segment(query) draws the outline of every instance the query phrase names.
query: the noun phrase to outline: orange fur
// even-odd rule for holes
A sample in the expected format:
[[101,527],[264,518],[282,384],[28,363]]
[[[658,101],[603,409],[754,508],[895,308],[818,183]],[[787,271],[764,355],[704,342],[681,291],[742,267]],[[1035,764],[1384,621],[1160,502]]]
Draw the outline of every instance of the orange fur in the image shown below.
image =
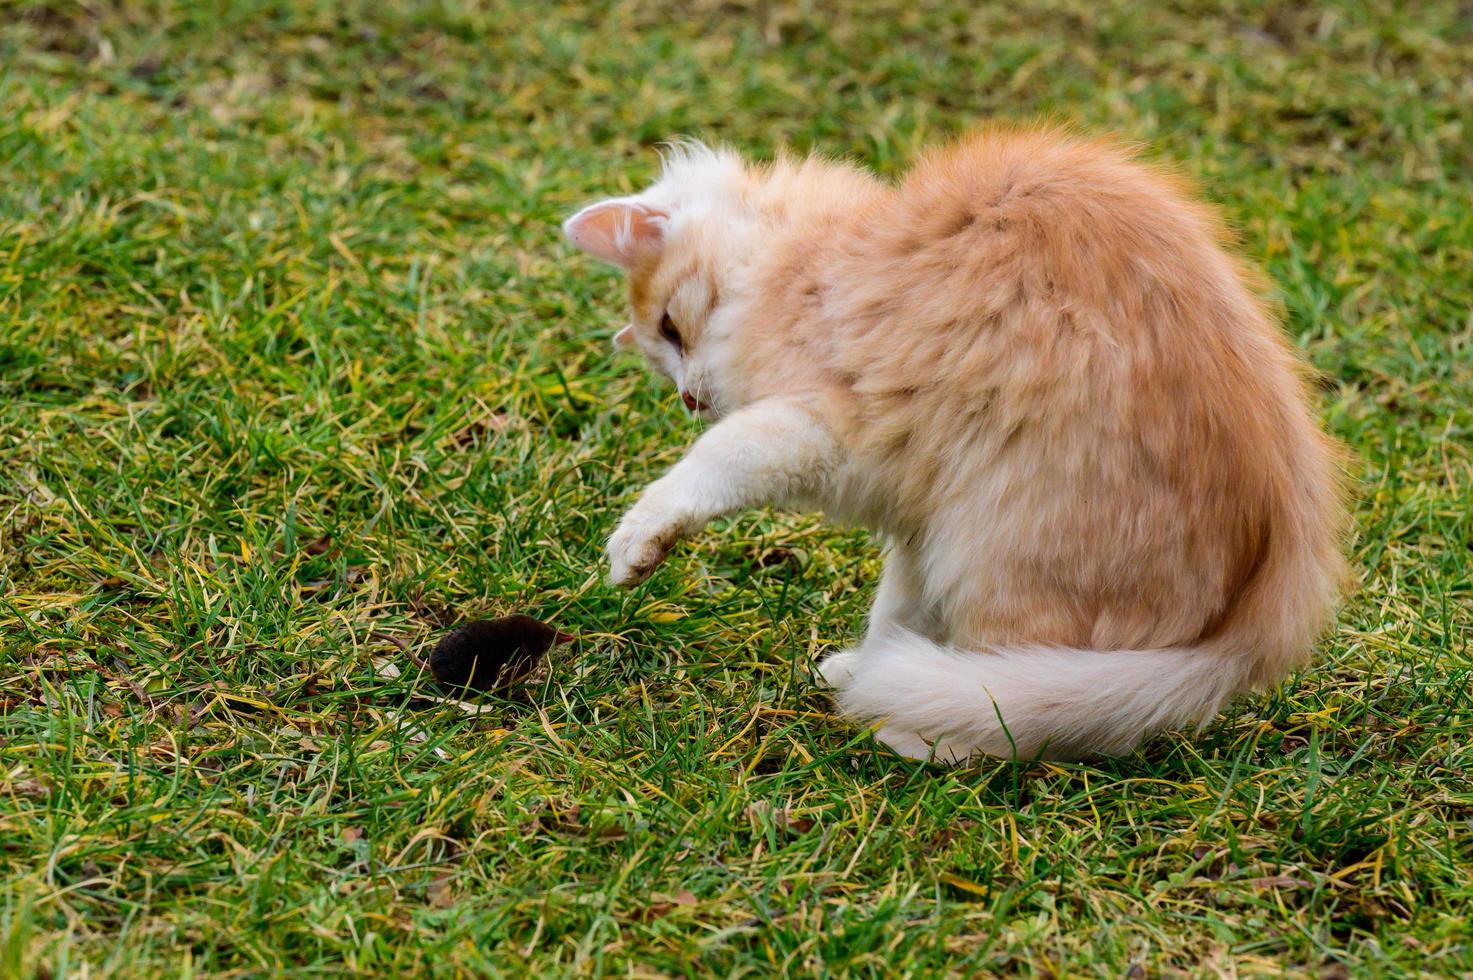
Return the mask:
[[[688,150],[651,194],[672,216],[663,249],[630,268],[635,332],[647,354],[667,358],[656,330],[665,311],[678,320],[687,350],[667,369],[721,415],[777,399],[800,404],[842,449],[842,462],[815,498],[829,512],[872,528],[909,561],[909,627],[954,650],[1180,651],[1179,656],[1219,658],[1232,678],[1221,694],[1274,682],[1303,658],[1327,622],[1346,573],[1340,542],[1345,523],[1337,450],[1313,420],[1304,367],[1245,268],[1227,251],[1222,223],[1178,178],[1139,162],[1120,144],[1048,131],[993,129],[928,155],[895,187],[846,166],[814,160],[750,167],[721,156],[726,172],[686,203],[679,166],[701,165],[700,151]],[[1117,746],[1107,738],[1078,746],[1042,724],[1066,755]],[[957,755],[997,748],[979,736],[958,741]],[[1198,721],[1217,700],[1167,721]],[[925,740],[944,741],[951,730],[939,725]]]

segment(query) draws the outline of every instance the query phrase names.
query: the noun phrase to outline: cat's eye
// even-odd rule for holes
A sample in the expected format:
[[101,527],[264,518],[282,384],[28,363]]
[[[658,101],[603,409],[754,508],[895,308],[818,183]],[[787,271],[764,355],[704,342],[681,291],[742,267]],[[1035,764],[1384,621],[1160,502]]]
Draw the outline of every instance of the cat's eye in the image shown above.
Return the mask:
[[683,353],[684,346],[682,338],[667,311],[662,318],[660,329],[661,336],[675,347],[679,351]]

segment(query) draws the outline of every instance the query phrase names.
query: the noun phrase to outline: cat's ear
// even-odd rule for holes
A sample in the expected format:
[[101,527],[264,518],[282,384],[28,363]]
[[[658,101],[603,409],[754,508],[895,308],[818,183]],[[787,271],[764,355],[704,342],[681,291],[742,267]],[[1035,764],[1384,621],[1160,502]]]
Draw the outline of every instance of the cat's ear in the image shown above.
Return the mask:
[[614,348],[618,350],[623,350],[631,348],[636,344],[634,327],[631,323],[626,325],[616,332],[612,339]]
[[663,247],[668,216],[665,212],[626,198],[607,200],[585,208],[564,222],[563,229],[569,241],[581,250],[606,261],[628,268],[641,258],[657,254]]

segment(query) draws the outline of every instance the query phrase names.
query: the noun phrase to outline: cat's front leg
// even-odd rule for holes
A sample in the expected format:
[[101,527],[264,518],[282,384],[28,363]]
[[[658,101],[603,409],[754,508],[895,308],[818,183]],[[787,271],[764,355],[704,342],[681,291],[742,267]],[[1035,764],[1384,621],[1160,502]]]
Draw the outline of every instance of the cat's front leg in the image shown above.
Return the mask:
[[742,408],[711,427],[667,474],[650,485],[622,519],[608,543],[611,583],[632,586],[650,575],[677,541],[693,533],[715,518],[751,507],[819,497],[842,459],[843,451],[810,405],[796,399],[771,399]]

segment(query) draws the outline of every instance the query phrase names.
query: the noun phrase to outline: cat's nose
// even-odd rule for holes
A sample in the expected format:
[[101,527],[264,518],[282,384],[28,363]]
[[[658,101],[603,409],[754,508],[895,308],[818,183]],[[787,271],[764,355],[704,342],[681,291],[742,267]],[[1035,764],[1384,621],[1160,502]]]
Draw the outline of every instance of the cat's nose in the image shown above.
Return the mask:
[[687,408],[693,412],[700,408],[700,404],[696,397],[688,391],[682,390],[681,395],[683,401]]

